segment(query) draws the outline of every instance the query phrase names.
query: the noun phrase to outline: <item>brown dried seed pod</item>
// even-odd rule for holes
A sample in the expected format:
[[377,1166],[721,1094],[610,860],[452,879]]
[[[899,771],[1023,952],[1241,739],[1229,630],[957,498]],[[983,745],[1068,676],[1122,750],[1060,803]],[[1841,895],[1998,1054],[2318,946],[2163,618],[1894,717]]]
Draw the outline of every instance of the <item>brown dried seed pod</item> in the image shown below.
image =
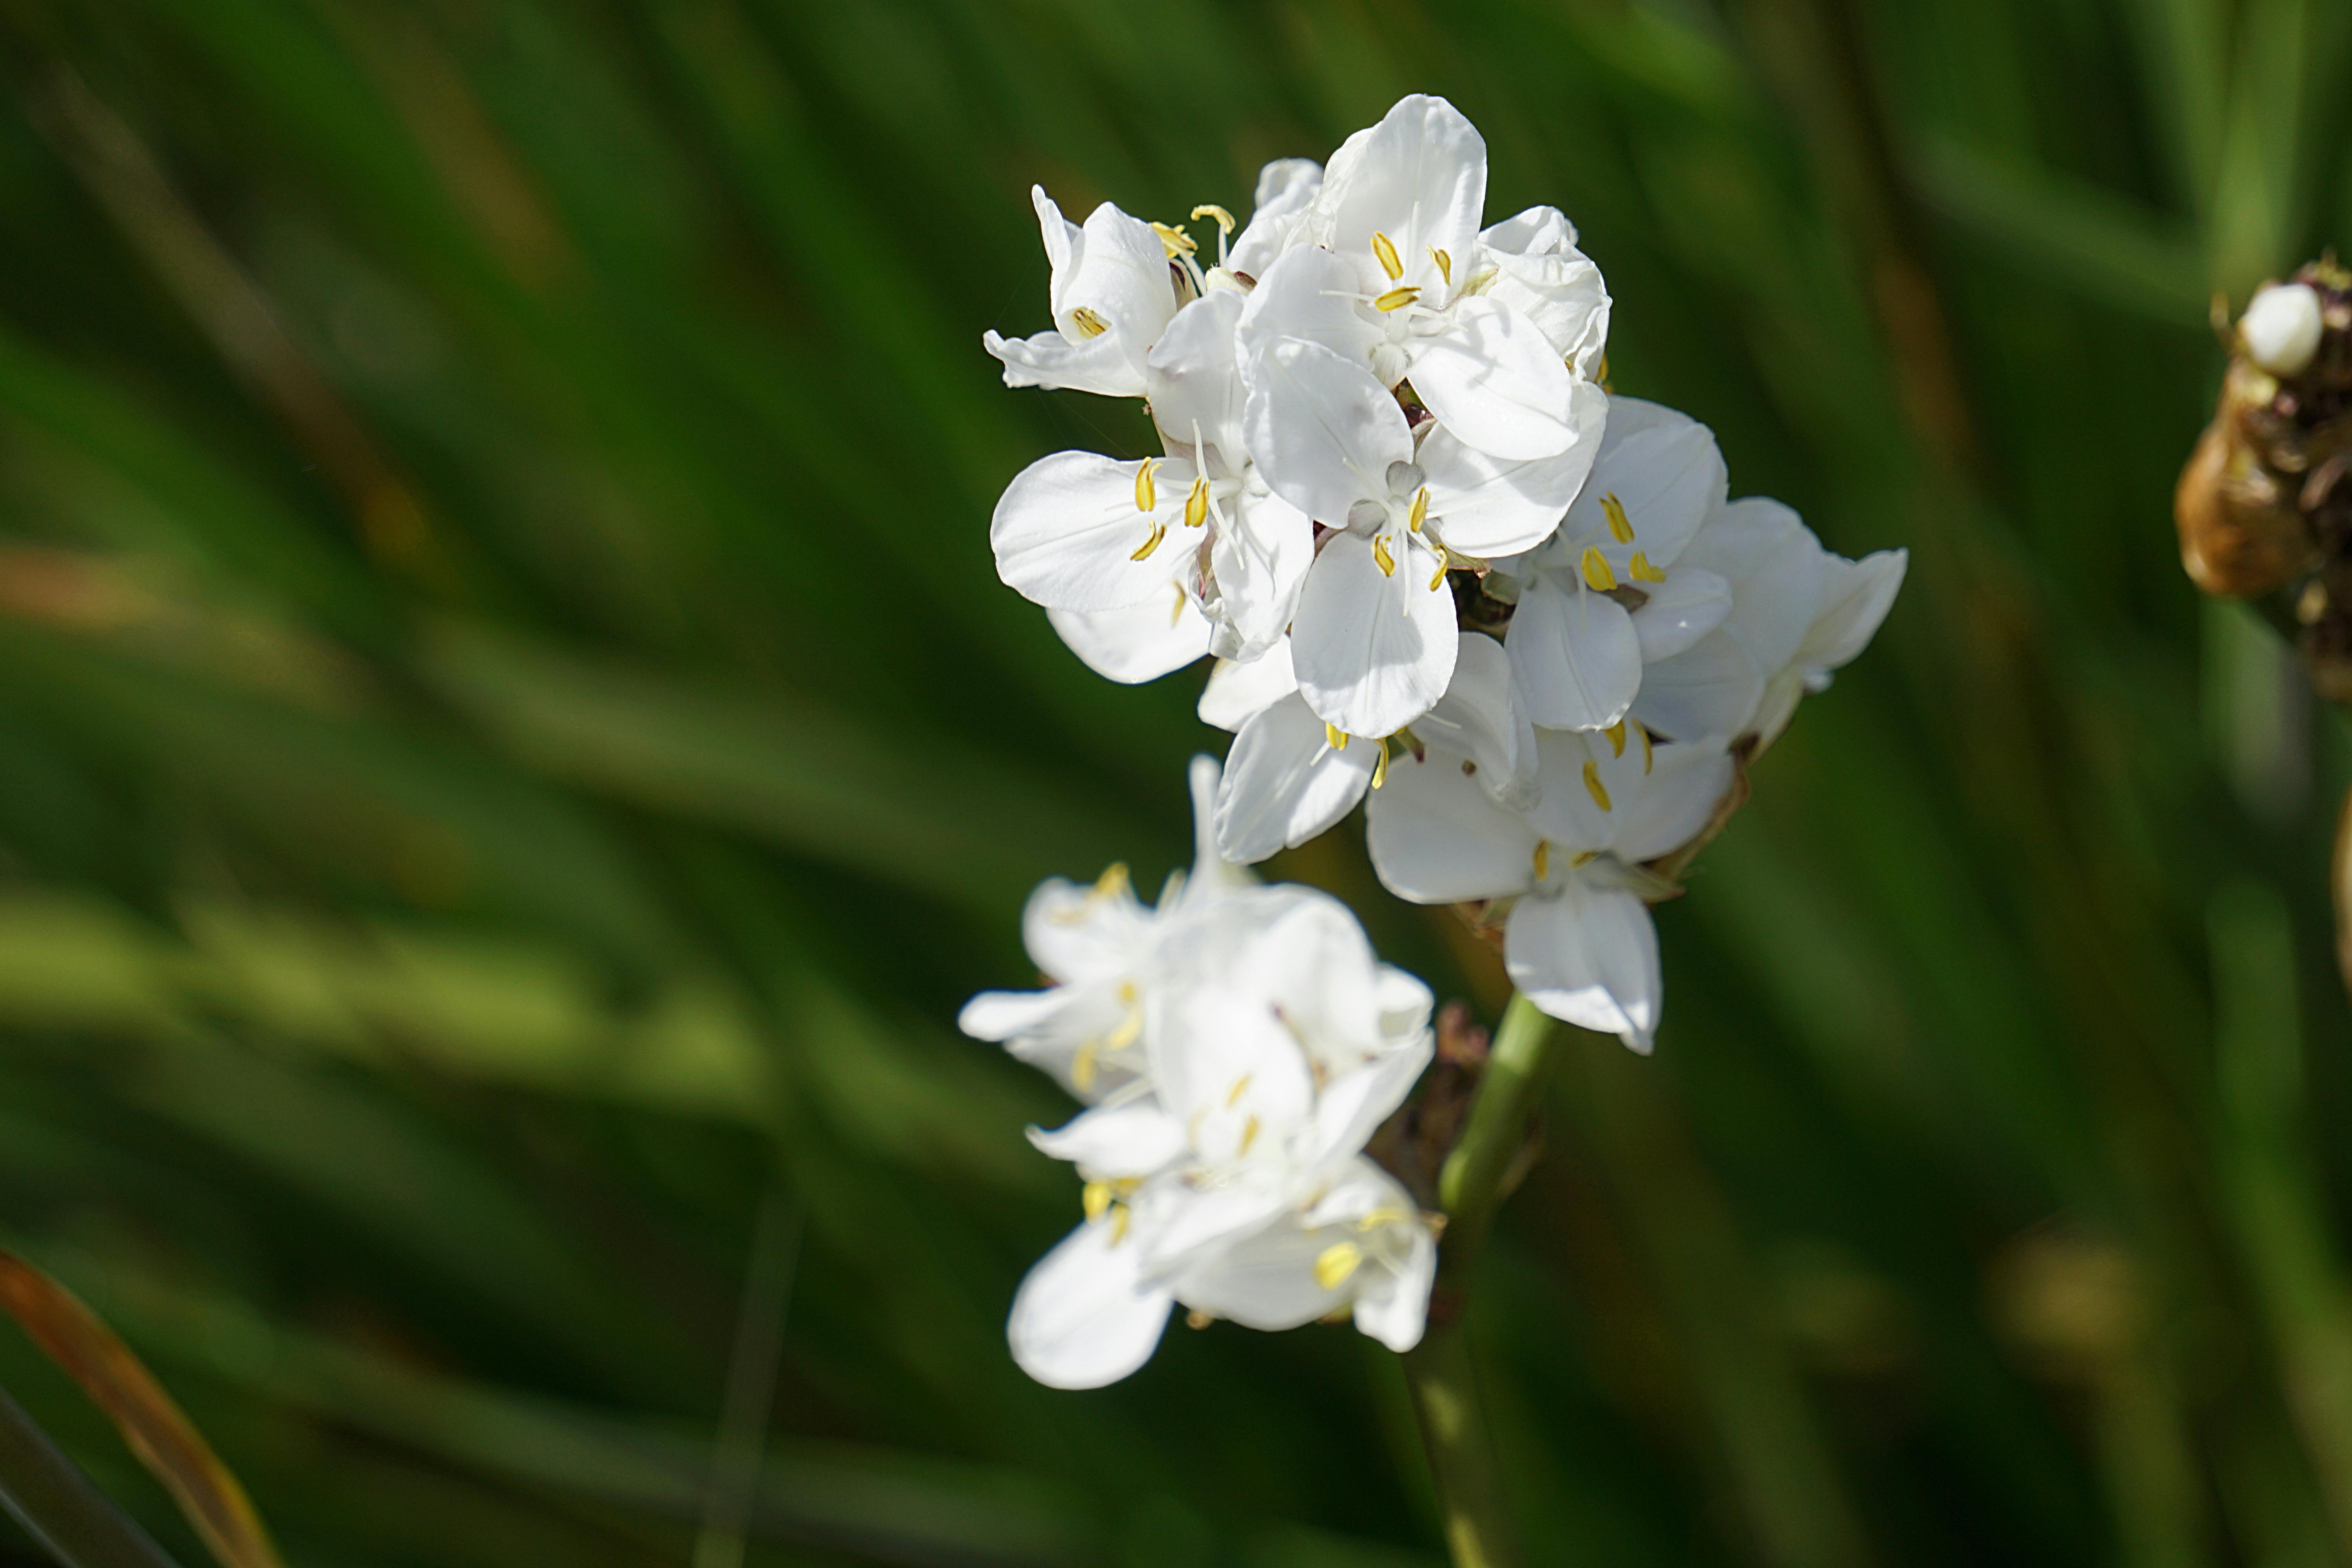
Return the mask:
[[2304,515],[2224,419],[2207,426],[2175,489],[2175,510],[2184,568],[2200,589],[2210,594],[2246,597],[2259,596],[2284,586],[2311,563],[2316,542]]

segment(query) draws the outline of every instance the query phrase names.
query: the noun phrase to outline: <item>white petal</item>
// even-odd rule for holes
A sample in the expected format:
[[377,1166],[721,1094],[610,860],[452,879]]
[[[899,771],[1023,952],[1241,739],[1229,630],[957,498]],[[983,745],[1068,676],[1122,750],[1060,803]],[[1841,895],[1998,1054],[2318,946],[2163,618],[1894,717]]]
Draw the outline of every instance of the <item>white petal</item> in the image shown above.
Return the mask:
[[1307,342],[1326,348],[1341,359],[1368,372],[1373,352],[1383,335],[1354,300],[1360,281],[1347,263],[1319,247],[1299,247],[1284,253],[1260,279],[1239,316],[1235,335],[1236,351],[1244,377],[1254,392],[1262,374],[1259,361],[1280,342]]
[[992,330],[983,334],[983,349],[1004,363],[1003,381],[1008,387],[1060,388],[1120,397],[1145,395],[1146,386],[1141,368],[1129,356],[1124,342],[1106,335],[1073,341],[1056,331],[1046,331],[1025,338],[1007,339]]
[[1789,507],[1765,498],[1746,498],[1721,508],[1700,539],[1720,534],[1729,546],[1719,552],[1734,557],[1738,570],[1723,573],[1734,584],[1734,608],[1725,626],[1739,643],[1764,679],[1797,662],[1799,651],[1822,604],[1826,569],[1833,560]]
[[1523,593],[1505,638],[1528,714],[1536,725],[1559,729],[1595,729],[1616,723],[1628,711],[1643,679],[1640,640],[1626,610],[1613,600],[1581,587],[1564,588],[1556,573],[1544,571]]
[[1106,885],[1084,886],[1052,878],[1034,889],[1023,911],[1023,934],[1029,956],[1045,974],[1067,984],[1119,980],[1135,965],[1153,930],[1154,917],[1122,879],[1114,878]]
[[1287,640],[1278,642],[1258,659],[1244,662],[1220,659],[1213,670],[1197,706],[1197,716],[1204,722],[1232,731],[1238,731],[1250,717],[1297,691],[1297,686]]
[[1055,1131],[1030,1127],[1027,1135],[1032,1144],[1050,1157],[1076,1163],[1089,1179],[1108,1180],[1151,1175],[1180,1157],[1186,1149],[1183,1125],[1153,1103],[1138,1103],[1088,1110]]
[[[1105,202],[1086,218],[1069,266],[1052,282],[1052,305],[1055,324],[1066,339],[1111,343],[1130,365],[1139,390],[1149,352],[1176,312],[1181,302],[1162,243],[1150,225]],[[1083,339],[1076,312],[1087,309],[1108,327],[1097,338]]]
[[1632,1049],[1649,1052],[1660,1012],[1662,984],[1655,933],[1647,910],[1634,894],[1622,889],[1594,887],[1571,874],[1557,896],[1523,898],[1511,913],[1506,935],[1507,967],[1513,982],[1546,1014],[1589,1029],[1618,1035]]
[[1412,458],[1413,445],[1404,415],[1393,397],[1369,371],[1317,343],[1283,339],[1251,360],[1251,391],[1245,408],[1245,434],[1257,471],[1274,491],[1311,518],[1339,527],[1357,500],[1386,496],[1389,465]]
[[1080,228],[1066,219],[1041,184],[1033,184],[1031,193],[1034,209],[1039,220],[1043,245],[1049,263],[1049,302],[1052,289],[1066,275],[1081,239]]
[[1765,692],[1766,679],[1727,628],[1719,628],[1685,652],[1645,668],[1633,715],[1656,735],[1682,742],[1716,734],[1740,735],[1751,726]]
[[1457,552],[1487,559],[1515,555],[1537,546],[1553,532],[1591,470],[1601,439],[1608,398],[1586,381],[1572,383],[1570,401],[1570,445],[1554,456],[1528,459],[1498,458],[1465,444],[1449,426],[1439,424],[1423,438],[1417,460],[1427,477],[1441,539]]
[[1208,652],[1212,627],[1180,588],[1171,584],[1165,590],[1166,604],[1152,600],[1120,609],[1090,613],[1055,608],[1047,610],[1047,619],[1073,652],[1095,672],[1119,683],[1136,684],[1154,679],[1196,660]]
[[1358,1279],[1353,1319],[1358,1330],[1399,1354],[1412,1350],[1423,1337],[1436,1267],[1436,1240],[1417,1215],[1410,1223],[1411,1240],[1405,1260],[1397,1268],[1361,1270]]
[[[1560,535],[1580,552],[1586,542],[1597,545],[1621,579],[1629,576],[1631,555],[1639,551],[1654,568],[1671,566],[1724,501],[1728,474],[1712,434],[1703,424],[1663,405],[1628,397],[1612,396],[1603,442],[1590,478],[1563,522]],[[1603,498],[1613,498],[1634,535],[1629,542],[1614,538]]]
[[1293,158],[1272,161],[1262,167],[1255,187],[1253,210],[1248,222],[1232,241],[1226,264],[1232,270],[1258,279],[1287,247],[1300,218],[1322,185],[1323,169],[1310,159]]
[[1406,1099],[1433,1056],[1433,1039],[1425,1030],[1419,1037],[1334,1079],[1322,1092],[1316,1110],[1316,1142],[1311,1163],[1319,1167],[1330,1161],[1360,1153],[1370,1137]]
[[1035,992],[992,991],[977,994],[967,1002],[958,1015],[958,1028],[973,1038],[998,1044],[1052,1025],[1071,1004],[1075,988],[1058,986]]
[[1116,1224],[1107,1221],[1080,1226],[1032,1269],[1017,1292],[1008,1325],[1008,1337],[1015,1362],[1036,1381],[1055,1388],[1079,1389],[1105,1386],[1131,1373],[1148,1361],[1163,1331],[1172,1297],[1166,1289],[1144,1284],[1139,1268],[1141,1249],[1132,1237],[1115,1241]]
[[1537,206],[1486,229],[1481,235],[1482,266],[1494,268],[1496,274],[1487,295],[1518,310],[1537,325],[1558,353],[1588,380],[1595,379],[1606,342],[1611,301],[1599,268],[1578,250],[1574,226],[1555,208]]
[[1317,716],[1352,735],[1387,736],[1426,712],[1443,696],[1455,665],[1459,637],[1454,597],[1443,580],[1433,589],[1416,554],[1384,574],[1366,537],[1346,532],[1327,539],[1307,577],[1293,625],[1292,649],[1302,692]]
[[1215,592],[1213,648],[1222,658],[1255,660],[1283,639],[1295,615],[1297,601],[1315,555],[1313,524],[1307,515],[1276,495],[1237,495],[1223,505],[1224,518],[1211,546],[1211,568]]
[[1538,792],[1538,755],[1535,731],[1518,698],[1509,656],[1499,642],[1482,634],[1464,633],[1460,638],[1455,671],[1444,697],[1413,726],[1414,733],[1426,742],[1475,763],[1478,781],[1496,805],[1516,809],[1532,805]]
[[1428,1028],[1434,999],[1428,986],[1414,976],[1391,965],[1381,964],[1377,972],[1375,1003],[1381,1030],[1384,1038],[1397,1041]]
[[1367,806],[1368,844],[1374,867],[1382,885],[1400,898],[1423,904],[1441,904],[1508,895],[1525,889],[1532,879],[1532,857],[1539,836],[1522,815],[1497,807],[1455,759],[1435,751],[1418,763],[1408,754],[1392,761],[1381,789],[1370,795]]
[[1470,257],[1483,211],[1486,182],[1485,141],[1469,121],[1443,98],[1415,94],[1400,100],[1368,135],[1351,139],[1333,156],[1316,205],[1329,247],[1363,269],[1366,284],[1387,285],[1371,250],[1374,233],[1385,234],[1403,265],[1401,281],[1436,291],[1447,287],[1432,250],[1445,249],[1454,268],[1463,268]]
[[1264,1227],[1182,1272],[1174,1281],[1175,1294],[1188,1307],[1263,1331],[1277,1331],[1303,1325],[1333,1312],[1348,1300],[1348,1289],[1325,1289],[1317,1280],[1316,1261],[1331,1241],[1305,1229],[1295,1218],[1286,1218]]
[[1654,663],[1686,650],[1721,624],[1733,606],[1732,587],[1720,574],[1680,563],[1666,572],[1664,583],[1637,584],[1648,594],[1647,603],[1631,614],[1644,663]]
[[1379,752],[1379,742],[1352,737],[1340,751],[1330,750],[1322,721],[1294,691],[1243,722],[1227,761],[1214,818],[1219,854],[1237,863],[1254,864],[1286,847],[1307,843],[1343,817],[1365,794]]
[[1163,605],[1185,548],[1181,540],[1166,540],[1143,560],[1133,558],[1180,504],[1193,475],[1190,464],[1174,459],[1158,459],[1156,511],[1145,513],[1137,507],[1137,462],[1121,462],[1097,454],[1073,451],[1042,458],[1017,475],[997,504],[990,536],[1002,579],[1029,599],[1049,607],[1093,612],[1119,609],[1153,601]]
[[[1233,1160],[1244,1152],[1230,1145],[1246,1142],[1252,1152],[1271,1153],[1286,1131],[1307,1125],[1315,1101],[1315,1086],[1297,1037],[1285,1024],[1276,1000],[1255,990],[1226,983],[1213,965],[1207,973],[1154,989],[1148,1004],[1146,1049],[1160,1103],[1185,1127],[1196,1152],[1206,1161]],[[1217,934],[1203,922],[1185,933],[1213,938]],[[1263,1135],[1247,1136],[1244,1125],[1255,1116]]]
[[1822,605],[1795,657],[1795,662],[1807,669],[1832,669],[1851,661],[1864,648],[1889,611],[1907,569],[1907,550],[1882,551],[1854,562],[1832,555],[1826,559],[1822,574]]
[[1432,413],[1465,443],[1496,457],[1526,459],[1565,453],[1580,437],[1572,404],[1577,381],[1534,324],[1506,305],[1488,298],[1471,298],[1454,306],[1449,329],[1434,336],[1412,341],[1410,374],[1413,388]]
[[[1621,788],[1611,846],[1624,861],[1638,862],[1666,855],[1686,844],[1705,827],[1733,783],[1735,768],[1727,749],[1720,741],[1702,741],[1688,744],[1656,744],[1639,784]],[[1636,742],[1628,752],[1640,751]]]
[[1244,395],[1234,331],[1244,303],[1243,296],[1219,289],[1183,305],[1161,334],[1147,359],[1148,396],[1153,418],[1169,445],[1190,449],[1197,440],[1215,447],[1218,460],[1207,471],[1237,472],[1247,460],[1241,430]]

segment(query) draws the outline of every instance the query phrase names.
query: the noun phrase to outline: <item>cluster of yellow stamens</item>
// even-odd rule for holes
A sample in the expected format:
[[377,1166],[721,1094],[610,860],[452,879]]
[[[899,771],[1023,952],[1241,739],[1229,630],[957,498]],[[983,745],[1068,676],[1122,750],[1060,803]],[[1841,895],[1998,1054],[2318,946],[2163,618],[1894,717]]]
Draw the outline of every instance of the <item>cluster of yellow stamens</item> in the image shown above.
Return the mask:
[[1108,331],[1110,324],[1107,319],[1089,307],[1080,307],[1072,311],[1073,322],[1081,335],[1089,339],[1097,337]]
[[[1157,496],[1155,471],[1158,459],[1146,458],[1139,467],[1134,482],[1134,500],[1139,511],[1147,514],[1156,512]],[[1153,553],[1164,539],[1167,530],[1166,522],[1154,518],[1149,538],[1129,556],[1132,561],[1142,561]]]
[[[1597,592],[1608,593],[1619,586],[1615,572],[1596,545],[1588,546],[1580,561],[1580,573],[1587,585]],[[1634,542],[1635,534],[1622,501],[1612,493],[1602,493],[1601,502],[1612,538],[1620,544]],[[1629,575],[1637,582],[1654,584],[1664,582],[1665,574],[1651,563],[1644,552],[1635,550],[1628,563]]]
[[1123,1240],[1129,1225],[1129,1208],[1125,1200],[1140,1185],[1137,1178],[1124,1177],[1110,1181],[1089,1181],[1082,1187],[1082,1208],[1088,1222],[1100,1221],[1108,1213],[1113,1225],[1112,1244],[1116,1245]]

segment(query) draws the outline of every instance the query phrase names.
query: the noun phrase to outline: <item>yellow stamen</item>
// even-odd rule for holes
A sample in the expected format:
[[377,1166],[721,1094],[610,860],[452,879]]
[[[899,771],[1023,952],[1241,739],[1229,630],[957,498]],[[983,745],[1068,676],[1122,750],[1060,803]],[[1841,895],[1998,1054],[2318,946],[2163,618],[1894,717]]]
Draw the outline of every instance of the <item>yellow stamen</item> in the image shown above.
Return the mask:
[[1582,772],[1583,781],[1590,795],[1602,811],[1607,812],[1612,809],[1611,797],[1600,776],[1597,762],[1589,759],[1584,763]]
[[1577,853],[1572,858],[1570,864],[1572,868],[1580,868],[1595,860],[1600,857],[1601,851],[1595,850],[1586,850]]
[[1156,481],[1154,475],[1157,459],[1147,458],[1139,466],[1134,483],[1134,497],[1138,511],[1150,512],[1156,508]]
[[1403,268],[1395,246],[1384,233],[1375,232],[1371,237],[1370,246],[1378,262],[1391,280],[1401,279]]
[[1549,840],[1539,840],[1533,852],[1532,860],[1533,872],[1536,879],[1540,880],[1548,876],[1550,847]]
[[1169,625],[1172,628],[1181,621],[1186,601],[1182,587],[1179,584],[1175,590]]
[[1131,1210],[1122,1203],[1115,1207],[1112,1215],[1112,1245],[1116,1246],[1123,1241],[1129,1226]]
[[1227,209],[1213,204],[1203,204],[1194,207],[1188,216],[1195,221],[1205,216],[1213,218],[1223,233],[1230,235],[1237,226],[1235,218]]
[[1392,576],[1396,569],[1396,563],[1388,544],[1385,535],[1375,537],[1371,549],[1377,563],[1385,576]]
[[1130,554],[1130,560],[1139,562],[1149,558],[1161,543],[1167,532],[1167,524],[1163,521],[1156,521],[1146,542]]
[[1423,486],[1417,492],[1409,513],[1409,527],[1412,532],[1420,533],[1426,520],[1430,500],[1430,491],[1427,486]]
[[1090,1091],[1097,1075],[1097,1054],[1100,1042],[1089,1039],[1079,1047],[1073,1058],[1071,1077],[1075,1087],[1081,1094]]
[[1349,735],[1336,726],[1327,721],[1324,727],[1327,745],[1330,750],[1336,752],[1344,750],[1350,741]]
[[1651,735],[1644,727],[1636,724],[1635,728],[1641,741],[1643,756],[1643,769],[1645,776],[1651,772],[1654,758]]
[[1379,789],[1384,784],[1388,765],[1389,756],[1386,744],[1382,743],[1377,754],[1370,786],[1375,790]]
[[1319,1288],[1327,1291],[1336,1289],[1352,1276],[1361,1265],[1364,1254],[1355,1243],[1343,1241],[1328,1247],[1318,1258],[1314,1266],[1314,1275]]
[[1090,308],[1079,307],[1072,312],[1074,323],[1083,337],[1090,339],[1099,336],[1109,330],[1109,321]]
[[1443,584],[1448,568],[1448,561],[1442,551],[1438,559],[1436,569],[1428,585],[1429,591],[1433,592],[1437,591]]
[[1196,528],[1203,526],[1209,515],[1209,488],[1205,476],[1196,478],[1188,494],[1183,513],[1186,527]]
[[1126,890],[1130,881],[1129,868],[1125,862],[1115,862],[1106,868],[1090,890],[1089,897],[1097,900],[1111,898]]
[[1622,502],[1612,492],[1603,492],[1600,500],[1612,539],[1621,543],[1632,542],[1636,537]]
[[1383,312],[1391,312],[1415,301],[1420,289],[1416,286],[1402,286],[1387,290],[1374,299],[1372,302],[1375,309]]
[[1439,270],[1443,280],[1450,286],[1451,280],[1451,259],[1449,254],[1443,248],[1432,247],[1430,253]]
[[1629,561],[1630,574],[1635,580],[1655,584],[1665,581],[1665,574],[1652,564],[1643,552],[1635,551]]
[[1607,592],[1618,587],[1617,579],[1611,565],[1596,546],[1588,545],[1580,561],[1581,574],[1586,584],[1595,592]]
[[1610,369],[1608,358],[1604,352],[1600,361],[1595,379],[1597,383],[1604,392],[1610,391]]
[[1604,731],[1612,746],[1612,756],[1622,757],[1626,743],[1626,722],[1622,719]]
[[1357,1228],[1361,1232],[1369,1232],[1386,1225],[1405,1222],[1411,1218],[1410,1213],[1402,1207],[1391,1205],[1383,1205],[1368,1212],[1357,1220]]
[[1181,255],[1190,255],[1197,252],[1197,245],[1182,228],[1155,221],[1150,225],[1160,238],[1167,257],[1171,259]]
[[1261,1120],[1254,1114],[1246,1119],[1237,1150],[1239,1155],[1247,1156],[1261,1130]]
[[1086,1217],[1089,1222],[1099,1220],[1109,1208],[1113,1196],[1109,1184],[1097,1181],[1087,1182],[1082,1190],[1082,1205]]
[[1234,1081],[1226,1098],[1225,1104],[1228,1109],[1235,1107],[1247,1089],[1254,1078],[1254,1074],[1244,1073]]
[[1129,1010],[1118,1026],[1101,1040],[1102,1047],[1111,1051],[1122,1050],[1136,1040],[1142,1029],[1143,1015],[1140,1007],[1130,1005]]

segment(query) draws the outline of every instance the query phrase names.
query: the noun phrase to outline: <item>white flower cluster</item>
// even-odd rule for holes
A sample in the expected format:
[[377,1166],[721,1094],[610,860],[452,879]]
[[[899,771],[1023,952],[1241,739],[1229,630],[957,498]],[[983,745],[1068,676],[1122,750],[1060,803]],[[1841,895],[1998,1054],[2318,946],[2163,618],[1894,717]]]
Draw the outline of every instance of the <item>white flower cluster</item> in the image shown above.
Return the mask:
[[1431,993],[1415,978],[1379,963],[1354,916],[1329,896],[1300,886],[1264,886],[1219,859],[1205,830],[1219,769],[1204,757],[1194,762],[1194,792],[1204,831],[1194,876],[1172,878],[1155,909],[1141,904],[1118,867],[1089,889],[1049,880],[1032,896],[1024,921],[1028,952],[1054,984],[1040,993],[983,993],[964,1007],[961,1027],[1048,1071],[1090,1108],[1056,1131],[1031,1131],[1041,1151],[1075,1163],[1083,1180],[1084,1223],[1030,1272],[1013,1306],[1009,1334],[1017,1363],[1040,1382],[1066,1389],[1101,1386],[1137,1370],[1156,1348],[1172,1305],[1271,1331],[1350,1310],[1361,1331],[1401,1352],[1419,1342],[1434,1268],[1435,1238],[1411,1196],[1362,1152],[1368,1139],[1403,1100],[1432,1057]]
[[1603,389],[1609,296],[1566,216],[1545,206],[1485,227],[1486,149],[1475,129],[1443,98],[1411,96],[1318,166],[1299,159],[1267,165],[1246,226],[1215,205],[1216,263],[1184,229],[1100,206],[1076,226],[1038,189],[1055,329],[1024,340],[985,339],[1009,383],[1144,398],[1164,455],[1127,462],[1084,451],[1048,456],[1013,479],[991,526],[998,568],[1095,670],[1133,683],[1216,655],[1200,715],[1237,733],[1223,773],[1209,765],[1202,870],[1149,910],[1115,878],[1088,892],[1051,882],[1031,901],[1027,940],[1054,990],[975,999],[963,1026],[1051,1070],[1095,1108],[1038,1145],[1080,1166],[1088,1219],[1024,1285],[1011,1327],[1020,1363],[1044,1382],[1079,1387],[1119,1378],[1150,1356],[1172,1301],[1263,1328],[1288,1326],[1349,1306],[1364,1331],[1402,1350],[1420,1336],[1434,1245],[1418,1210],[1361,1150],[1430,1057],[1427,990],[1378,962],[1346,910],[1307,889],[1256,887],[1233,869],[1320,835],[1367,797],[1370,856],[1384,885],[1410,901],[1475,904],[1517,986],[1548,1014],[1650,1049],[1663,998],[1651,905],[1745,794],[1744,766],[1875,632],[1903,580],[1905,552],[1838,558],[1779,502],[1732,500],[1713,435],[1685,416]]
[[1606,393],[1599,382],[1611,301],[1566,216],[1543,206],[1482,228],[1486,170],[1483,139],[1444,99],[1415,95],[1340,146],[1326,171],[1300,159],[1267,165],[1245,228],[1217,207],[1218,264],[1181,228],[1140,221],[1105,203],[1076,227],[1038,190],[1056,330],[1021,341],[987,336],[1009,383],[1145,398],[1166,456],[1126,463],[1079,451],[1045,458],[1013,479],[991,531],[1001,576],[1041,605],[1082,659],[1116,680],[1143,681],[1214,653],[1202,718],[1237,731],[1213,819],[1222,853],[1245,864],[1321,834],[1367,795],[1374,865],[1390,890],[1416,902],[1486,902],[1515,982],[1549,1014],[1649,1048],[1662,991],[1647,905],[1676,890],[1658,865],[1694,847],[1738,799],[1742,766],[1783,727],[1797,700],[1864,647],[1890,607],[1906,565],[1900,550],[1851,562],[1825,552],[1792,511],[1769,500],[1727,500],[1727,469],[1709,431],[1672,409]]

